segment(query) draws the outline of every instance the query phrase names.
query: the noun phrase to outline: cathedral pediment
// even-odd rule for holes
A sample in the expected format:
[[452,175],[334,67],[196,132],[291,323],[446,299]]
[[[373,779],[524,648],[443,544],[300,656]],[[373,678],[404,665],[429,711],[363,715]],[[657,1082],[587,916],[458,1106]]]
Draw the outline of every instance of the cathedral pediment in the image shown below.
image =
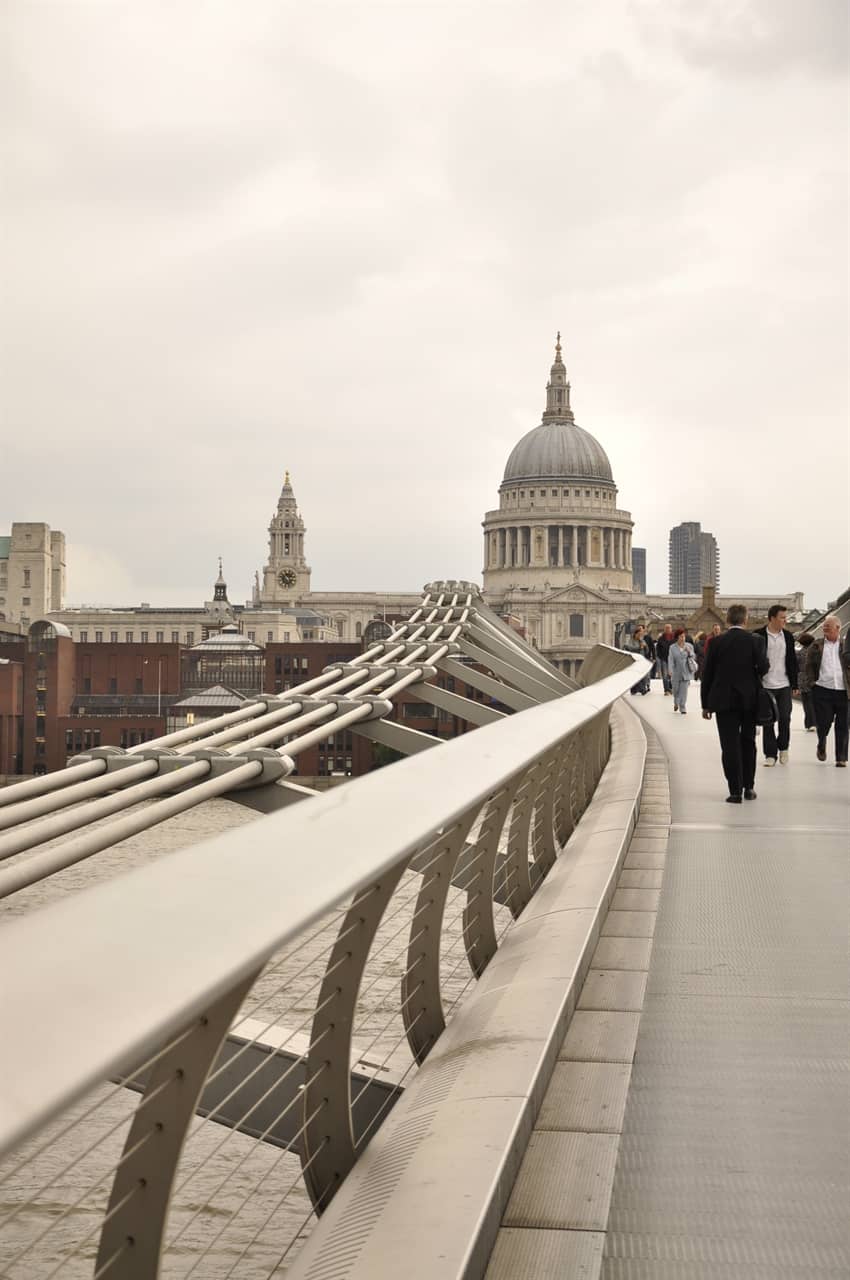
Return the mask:
[[545,601],[546,605],[561,603],[571,605],[594,603],[606,604],[610,603],[608,596],[595,588],[579,583],[573,583],[566,587],[552,592],[546,596]]

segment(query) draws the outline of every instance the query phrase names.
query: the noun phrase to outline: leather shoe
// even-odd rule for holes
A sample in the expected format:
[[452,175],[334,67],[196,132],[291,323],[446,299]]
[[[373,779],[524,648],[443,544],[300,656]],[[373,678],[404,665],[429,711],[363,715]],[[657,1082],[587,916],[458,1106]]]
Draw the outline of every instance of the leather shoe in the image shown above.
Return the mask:
[[826,760],[826,747],[819,744],[817,747],[816,754],[818,761],[825,762]]
[[757,798],[757,794],[755,790],[750,788],[744,790],[743,795],[745,800],[753,800]]
[[742,796],[739,794],[731,794],[725,798],[727,803],[742,804]]
[[843,760],[838,760],[840,761],[836,761],[836,767],[840,767],[844,768],[847,767],[847,761]]

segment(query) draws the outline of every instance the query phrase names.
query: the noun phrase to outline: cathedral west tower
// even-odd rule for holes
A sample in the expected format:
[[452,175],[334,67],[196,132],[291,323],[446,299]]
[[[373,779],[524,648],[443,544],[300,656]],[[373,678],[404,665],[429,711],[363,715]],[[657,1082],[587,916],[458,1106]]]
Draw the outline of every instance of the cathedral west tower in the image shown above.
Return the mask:
[[309,592],[311,570],[305,560],[305,525],[299,513],[289,474],[287,470],[275,513],[268,528],[269,540],[268,560],[263,570],[262,581],[257,580],[253,603],[255,607],[291,607],[294,602]]

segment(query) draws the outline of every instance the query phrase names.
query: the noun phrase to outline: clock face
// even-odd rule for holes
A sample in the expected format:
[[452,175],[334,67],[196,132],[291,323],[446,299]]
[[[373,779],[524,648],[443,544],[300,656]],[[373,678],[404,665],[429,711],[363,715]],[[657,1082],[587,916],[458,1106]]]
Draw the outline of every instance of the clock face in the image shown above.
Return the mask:
[[278,575],[278,581],[282,587],[291,588],[296,584],[296,574],[290,569],[284,569]]

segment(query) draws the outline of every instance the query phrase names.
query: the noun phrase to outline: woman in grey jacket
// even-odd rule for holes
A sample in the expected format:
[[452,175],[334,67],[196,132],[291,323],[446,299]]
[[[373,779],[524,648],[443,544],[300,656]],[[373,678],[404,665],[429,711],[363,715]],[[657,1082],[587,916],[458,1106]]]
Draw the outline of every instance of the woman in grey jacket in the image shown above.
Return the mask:
[[668,654],[668,662],[672,685],[674,701],[674,710],[686,715],[686,706],[689,686],[696,669],[696,663],[693,646],[687,642],[684,629],[679,628],[674,634],[674,642],[670,646]]

